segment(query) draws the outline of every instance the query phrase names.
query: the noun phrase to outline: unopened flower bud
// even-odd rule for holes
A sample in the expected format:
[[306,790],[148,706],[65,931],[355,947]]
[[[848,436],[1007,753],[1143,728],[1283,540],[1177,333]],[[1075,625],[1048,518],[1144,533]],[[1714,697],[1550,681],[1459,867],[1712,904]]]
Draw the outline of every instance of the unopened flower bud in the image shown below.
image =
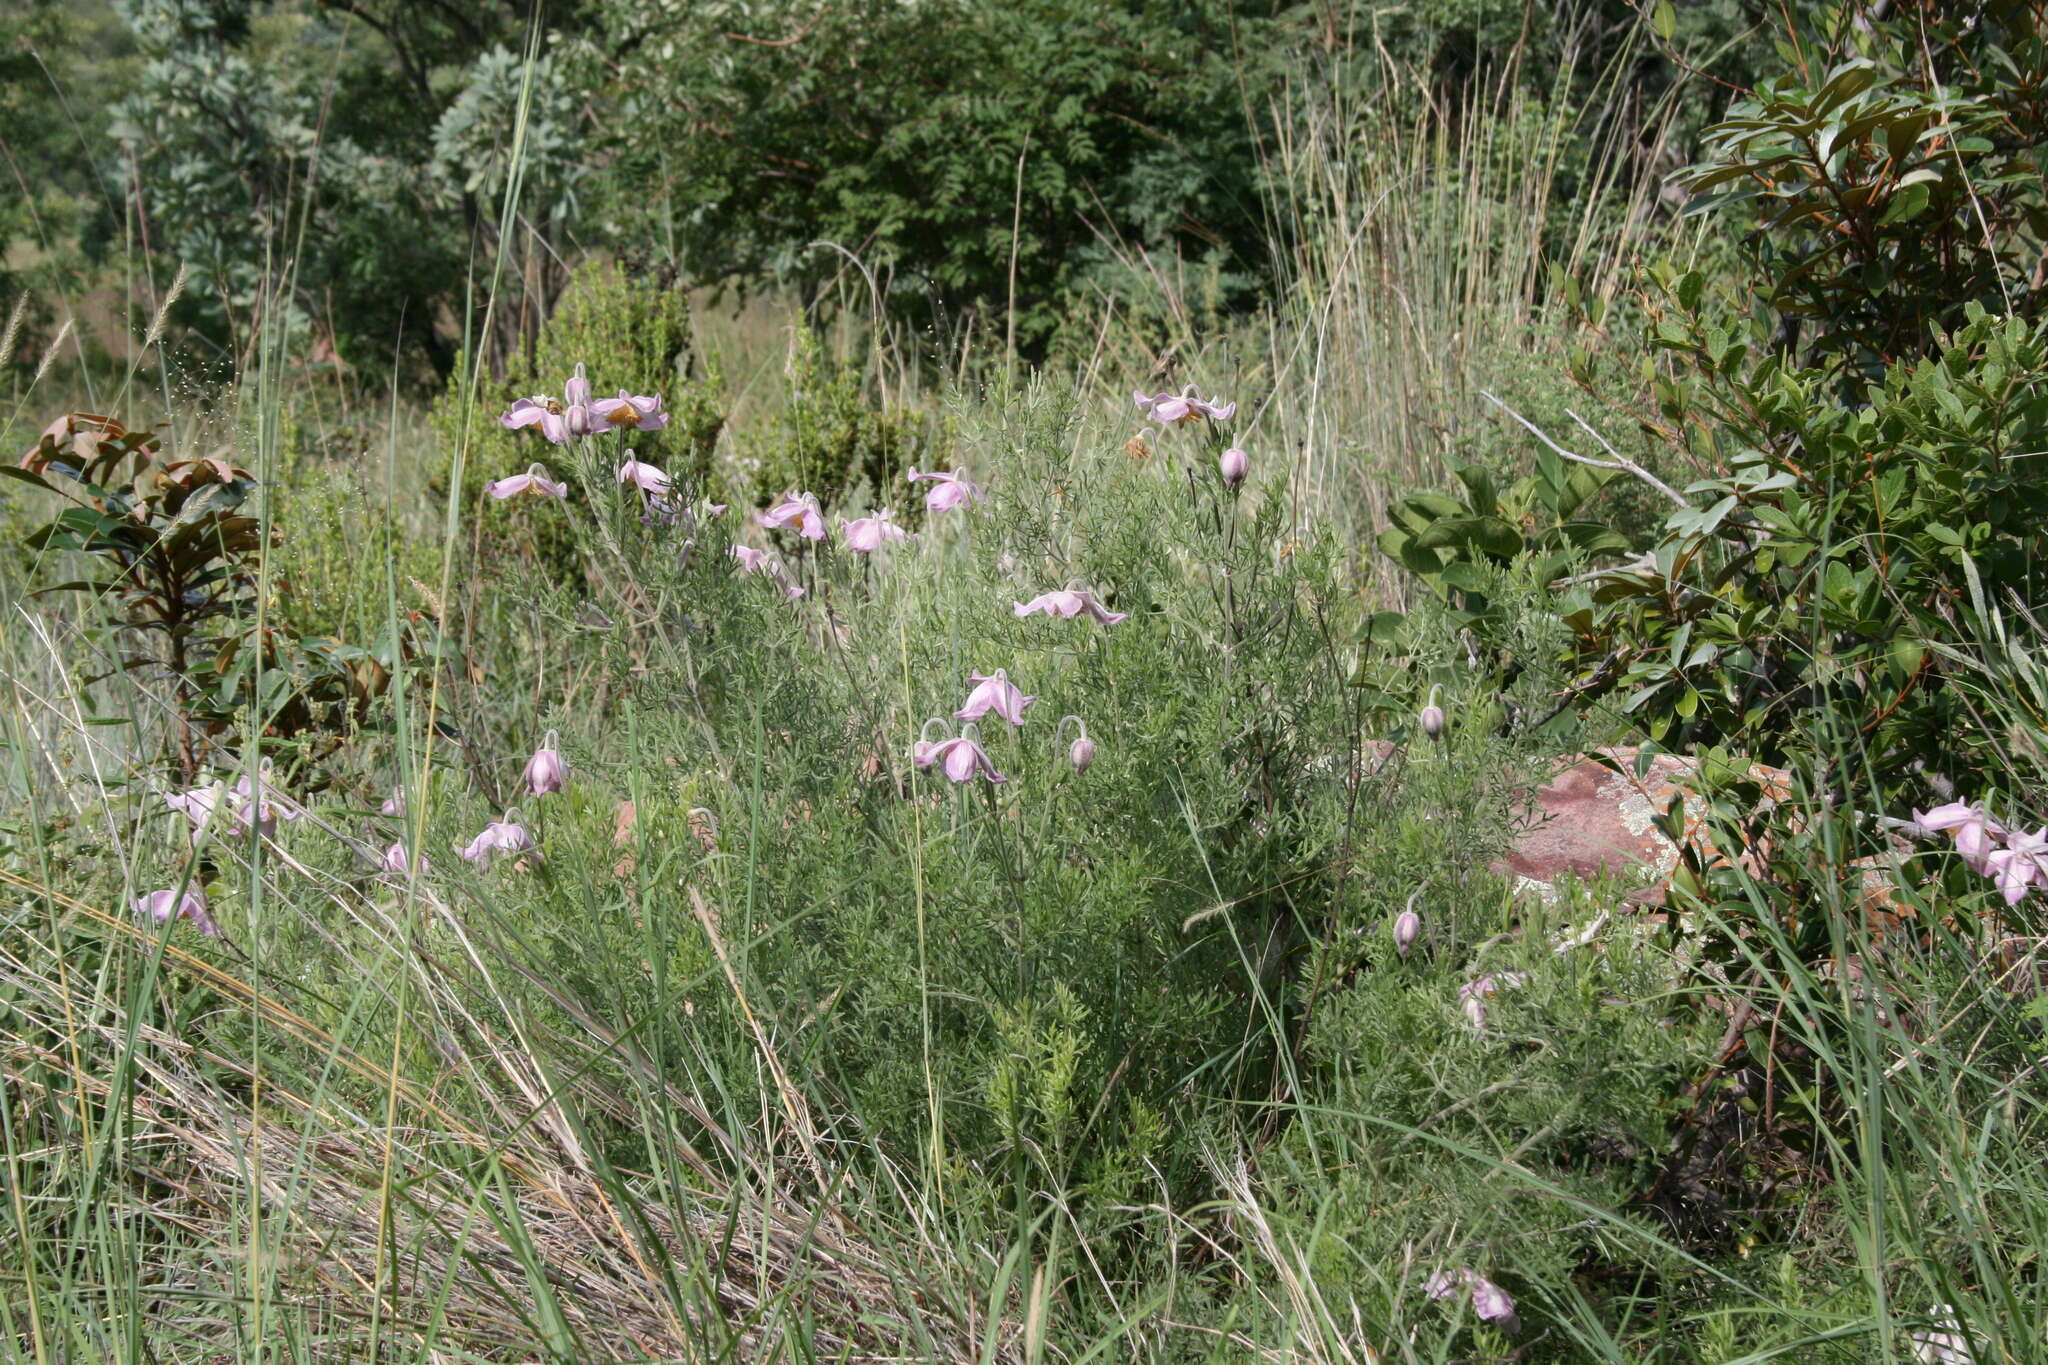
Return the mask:
[[1436,703],[1441,687],[1433,685],[1428,704],[1421,710],[1418,720],[1419,725],[1424,734],[1433,741],[1441,741],[1447,722],[1445,711]]
[[1419,937],[1421,930],[1421,920],[1419,915],[1411,909],[1403,911],[1395,920],[1393,927],[1393,937],[1398,954],[1405,958]]
[[1234,491],[1247,476],[1249,471],[1249,459],[1247,453],[1240,448],[1232,447],[1224,451],[1219,460],[1219,469],[1227,488]]
[[1085,723],[1076,715],[1069,715],[1062,718],[1055,734],[1055,746],[1061,742],[1069,723],[1075,727],[1078,736],[1067,749],[1067,756],[1075,772],[1082,773],[1094,761],[1096,750],[1094,743],[1088,736]]

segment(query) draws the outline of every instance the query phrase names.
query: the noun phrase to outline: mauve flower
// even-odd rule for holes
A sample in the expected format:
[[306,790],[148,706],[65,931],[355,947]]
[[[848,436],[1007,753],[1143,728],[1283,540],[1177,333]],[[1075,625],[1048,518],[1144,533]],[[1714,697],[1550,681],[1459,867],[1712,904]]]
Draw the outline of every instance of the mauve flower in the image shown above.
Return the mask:
[[393,794],[380,805],[380,813],[387,816],[403,816],[406,810],[404,790],[402,786],[394,787]]
[[1421,929],[1420,915],[1411,909],[1406,909],[1397,916],[1394,922],[1392,932],[1398,954],[1402,957],[1406,957],[1419,937]]
[[1984,871],[1994,879],[2007,905],[2014,905],[2025,896],[2028,886],[2035,883],[2048,884],[2048,827],[2031,834],[2018,829],[2006,832],[2006,847],[1992,851],[1986,857]]
[[1013,614],[1020,618],[1040,612],[1057,618],[1070,619],[1085,611],[1095,620],[1105,626],[1116,624],[1126,619],[1128,614],[1112,612],[1103,607],[1090,590],[1084,587],[1071,586],[1039,595],[1027,603],[1013,602]]
[[907,538],[907,533],[891,519],[891,513],[886,509],[873,516],[851,520],[841,519],[842,534],[849,549],[861,553],[871,553],[885,543],[903,543]]
[[1501,990],[1518,987],[1526,982],[1526,975],[1519,972],[1502,972],[1497,975],[1488,974],[1461,985],[1458,992],[1462,1012],[1477,1032],[1485,1032],[1487,1015],[1486,1000]]
[[632,483],[647,495],[659,497],[668,493],[671,486],[670,476],[656,466],[640,461],[629,451],[625,460],[618,468],[615,480],[621,484]]
[[1002,783],[1008,780],[995,769],[992,762],[979,742],[975,726],[964,726],[961,735],[929,745],[920,766],[928,767],[936,763],[950,780],[956,783],[967,783],[978,773],[992,783]]
[[787,598],[792,601],[805,596],[805,590],[790,579],[785,566],[766,552],[748,546],[736,545],[729,548],[729,553],[739,561],[744,572],[761,574],[767,577],[781,588]]
[[534,462],[525,473],[490,482],[486,486],[486,492],[495,499],[503,500],[522,494],[536,494],[565,500],[568,491],[566,483],[549,479],[543,465]]
[[554,444],[566,444],[572,439],[587,436],[597,429],[597,419],[590,403],[590,390],[583,365],[579,363],[572,378],[565,383],[564,398],[560,402],[546,395],[516,401],[500,420],[507,429],[539,426],[544,437]]
[[514,817],[516,812],[507,810],[503,820],[489,824],[461,853],[462,858],[482,865],[487,863],[495,852],[533,852],[535,857],[540,857],[531,835]]
[[403,843],[394,841],[384,852],[380,864],[381,871],[392,877],[407,878],[426,873],[430,868],[424,855],[417,859],[417,866],[409,859]]
[[589,405],[590,411],[611,429],[630,428],[646,431],[661,430],[668,424],[668,416],[663,410],[659,395],[634,396],[622,388],[616,398],[596,400]]
[[1228,421],[1236,411],[1236,402],[1223,403],[1218,399],[1201,399],[1192,386],[1188,386],[1180,394],[1162,393],[1150,395],[1138,391],[1133,395],[1136,406],[1154,420],[1168,425],[1202,419]]
[[907,473],[907,482],[929,481],[935,485],[927,492],[925,505],[928,511],[936,513],[982,502],[985,498],[985,491],[970,481],[965,470],[957,467],[949,472],[920,472],[913,467]]
[[759,524],[768,529],[786,528],[795,530],[804,538],[814,541],[824,541],[826,534],[826,524],[817,500],[810,492],[788,492],[782,501],[756,517]]
[[219,929],[210,918],[208,901],[202,889],[190,886],[181,894],[174,889],[159,890],[137,898],[133,903],[136,913],[150,915],[159,926],[175,918],[189,918],[204,936],[219,936]]
[[1435,1271],[1425,1283],[1424,1290],[1430,1299],[1440,1299],[1451,1296],[1462,1290],[1468,1293],[1475,1315],[1483,1321],[1500,1325],[1502,1329],[1511,1332],[1518,1331],[1520,1326],[1513,1300],[1499,1287],[1471,1270],[1462,1268],[1451,1272]]
[[1914,822],[1925,831],[1951,831],[1958,852],[1968,866],[1981,875],[1989,874],[1991,856],[1999,841],[2007,835],[2007,829],[1989,816],[1982,804],[1953,801],[1926,812],[1914,811]]
[[546,733],[542,747],[534,752],[524,770],[523,779],[530,795],[535,797],[560,791],[568,780],[569,770],[567,763],[557,749],[557,732],[551,730]]
[[1910,1333],[1915,1360],[1922,1365],[1978,1365],[1978,1357],[1968,1336],[1964,1333],[1951,1305],[1943,1304],[1935,1308],[1930,1327]]
[[970,674],[970,682],[975,685],[962,709],[953,713],[956,720],[975,721],[992,711],[1013,725],[1022,726],[1024,709],[1037,698],[1025,695],[1008,681],[1005,670],[999,669],[992,675]]
[[225,794],[225,786],[219,782],[211,785],[165,795],[163,799],[169,808],[185,816],[195,829],[203,828]]
[[1232,447],[1225,450],[1219,459],[1219,470],[1227,488],[1234,491],[1249,474],[1249,459],[1247,453],[1240,448]]
[[298,820],[304,812],[287,798],[273,799],[270,778],[273,761],[267,757],[261,760],[254,778],[245,773],[228,793],[234,819],[245,831],[253,827],[264,837],[274,837],[278,819]]

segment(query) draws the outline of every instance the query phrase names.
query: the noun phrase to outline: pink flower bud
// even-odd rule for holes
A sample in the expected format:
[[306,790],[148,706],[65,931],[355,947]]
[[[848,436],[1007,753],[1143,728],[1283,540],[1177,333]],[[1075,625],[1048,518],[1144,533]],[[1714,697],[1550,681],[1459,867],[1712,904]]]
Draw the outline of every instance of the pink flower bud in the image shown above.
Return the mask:
[[1397,916],[1393,926],[1393,936],[1398,954],[1405,958],[1419,937],[1421,929],[1421,921],[1419,915],[1411,909],[1407,909]]
[[1249,461],[1247,453],[1240,448],[1232,447],[1224,451],[1219,460],[1219,469],[1227,488],[1234,491],[1249,474]]
[[1069,749],[1068,755],[1076,774],[1084,772],[1094,762],[1096,747],[1092,741],[1084,735],[1075,740]]
[[1428,703],[1422,709],[1418,718],[1419,725],[1424,734],[1433,741],[1441,741],[1447,721],[1446,714],[1436,701],[1441,690],[1440,685],[1432,687]]
[[529,795],[536,796],[561,791],[569,776],[569,766],[556,748],[558,734],[551,730],[545,736],[543,746],[534,753],[525,769],[524,778]]

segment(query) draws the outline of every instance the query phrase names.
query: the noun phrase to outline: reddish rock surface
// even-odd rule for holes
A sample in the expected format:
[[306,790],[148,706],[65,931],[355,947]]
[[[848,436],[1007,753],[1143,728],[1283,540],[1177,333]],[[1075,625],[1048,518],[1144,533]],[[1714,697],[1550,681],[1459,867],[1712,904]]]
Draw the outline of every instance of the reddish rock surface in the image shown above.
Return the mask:
[[[1677,797],[1686,800],[1685,836],[1689,841],[1698,837],[1700,802],[1686,787],[1698,767],[1695,759],[1665,754],[1654,755],[1637,775],[1639,750],[1615,749],[1569,761],[1536,793],[1535,818],[1519,835],[1513,851],[1489,870],[1515,879],[1518,891],[1546,898],[1554,894],[1557,880],[1568,873],[1582,882],[1607,873],[1641,885],[1630,898],[1645,904],[1661,904],[1681,849],[1657,828],[1656,819]],[[1782,788],[1786,774],[1758,764],[1751,772],[1770,788]]]

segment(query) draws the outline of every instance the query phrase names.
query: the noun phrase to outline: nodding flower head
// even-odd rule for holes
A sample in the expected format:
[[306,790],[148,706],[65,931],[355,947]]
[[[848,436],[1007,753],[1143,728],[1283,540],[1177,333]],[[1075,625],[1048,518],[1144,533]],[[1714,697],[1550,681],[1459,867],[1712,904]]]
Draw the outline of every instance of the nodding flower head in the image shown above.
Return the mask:
[[632,483],[644,494],[653,497],[664,497],[670,490],[672,483],[670,476],[656,466],[637,460],[633,451],[627,451],[626,458],[616,471],[616,481],[621,484]]
[[842,535],[849,549],[861,553],[872,553],[885,543],[903,543],[907,538],[907,533],[891,519],[891,513],[885,509],[870,517],[849,520],[841,518]]
[[791,491],[777,504],[756,517],[759,524],[768,529],[795,529],[803,538],[816,542],[826,538],[826,523],[817,499],[811,493]]
[[259,761],[254,777],[247,773],[227,792],[235,822],[245,831],[253,829],[263,837],[274,837],[279,819],[298,820],[305,812],[287,798],[278,797],[271,783],[272,761],[267,755]]
[[556,444],[566,444],[571,440],[587,436],[599,428],[599,420],[590,402],[590,389],[583,364],[578,363],[572,378],[565,383],[563,398],[559,401],[546,394],[516,401],[501,417],[501,424],[509,430],[538,426],[546,440]]
[[213,937],[219,936],[218,926],[210,919],[208,901],[202,889],[195,886],[187,888],[181,893],[174,889],[159,890],[135,899],[133,905],[136,913],[149,915],[159,926],[177,918],[190,919],[202,935]]
[[551,497],[565,501],[568,489],[565,482],[549,480],[544,465],[533,463],[525,473],[490,482],[486,486],[486,492],[494,499],[502,500],[525,494]]
[[805,595],[805,590],[791,580],[783,563],[764,551],[741,545],[736,545],[729,548],[729,553],[739,561],[744,572],[764,575],[783,591],[786,598],[793,601]]
[[1484,1033],[1487,1026],[1487,1001],[1500,990],[1518,987],[1528,980],[1524,973],[1510,971],[1485,975],[1460,986],[1458,993],[1462,1012],[1477,1032]]
[[907,482],[929,481],[934,485],[926,494],[926,510],[936,513],[959,507],[978,504],[985,500],[985,491],[970,481],[965,470],[957,467],[949,472],[921,472],[913,467],[907,471]]
[[405,793],[403,785],[395,786],[391,795],[379,807],[381,815],[401,817],[406,813]]
[[598,400],[589,404],[590,413],[606,427],[612,429],[628,428],[645,431],[661,430],[667,426],[668,418],[659,395],[632,395],[622,388],[616,398]]
[[425,874],[429,869],[428,861],[423,855],[415,859],[409,857],[403,843],[394,840],[385,850],[380,861],[380,870],[386,875],[398,878],[409,878]]
[[1927,832],[1949,831],[1964,862],[1981,876],[1991,873],[1991,856],[2009,832],[2003,825],[1992,818],[1981,803],[1952,801],[1926,812],[1914,811],[1914,823]]
[[1228,489],[1235,491],[1247,476],[1249,471],[1249,459],[1247,453],[1240,448],[1232,447],[1225,450],[1219,458],[1219,471]]
[[1424,1291],[1432,1300],[1451,1297],[1462,1291],[1466,1293],[1476,1316],[1509,1332],[1519,1331],[1519,1324],[1513,1300],[1499,1287],[1469,1269],[1460,1268],[1449,1272],[1439,1270],[1431,1274],[1425,1282]]
[[1096,746],[1087,733],[1085,723],[1076,715],[1069,715],[1062,718],[1055,736],[1056,747],[1060,742],[1070,721],[1076,728],[1077,736],[1067,749],[1067,757],[1076,775],[1084,773],[1096,757]]
[[1191,384],[1178,394],[1162,392],[1150,395],[1136,391],[1133,396],[1137,408],[1153,420],[1168,425],[1200,420],[1227,421],[1235,415],[1236,402],[1223,403],[1220,399],[1201,399]]
[[1421,934],[1421,917],[1413,908],[1416,899],[1422,893],[1418,892],[1410,898],[1406,908],[1394,920],[1392,933],[1398,954],[1405,959]]
[[1441,741],[1447,722],[1446,714],[1438,704],[1441,685],[1433,685],[1428,702],[1419,714],[1418,723],[1424,735],[1433,741]]
[[523,776],[529,795],[536,797],[562,790],[569,778],[569,767],[557,748],[557,732],[551,730],[546,733],[542,747],[534,752],[525,768]]
[[1037,698],[1024,694],[1008,681],[1005,670],[999,669],[993,675],[970,674],[970,682],[975,685],[962,708],[954,713],[954,718],[963,721],[975,721],[992,711],[1013,725],[1022,726],[1023,710]]
[[1113,625],[1126,620],[1128,614],[1108,611],[1089,589],[1075,580],[1063,589],[1042,594],[1027,602],[1013,602],[1013,614],[1020,618],[1041,612],[1052,617],[1070,619],[1084,612],[1103,626]]
[[[1008,780],[998,772],[979,741],[978,727],[970,723],[963,726],[959,735],[932,742],[921,738],[913,747],[913,759],[919,768],[928,769],[936,765],[953,783],[966,783],[978,774],[994,785]],[[945,725],[942,717],[926,722],[923,733],[929,733],[932,724]]]
[[461,850],[461,857],[480,865],[487,865],[493,855],[498,852],[531,853],[536,859],[540,856],[531,835],[518,820],[516,810],[507,810],[501,820],[490,824],[468,845]]

